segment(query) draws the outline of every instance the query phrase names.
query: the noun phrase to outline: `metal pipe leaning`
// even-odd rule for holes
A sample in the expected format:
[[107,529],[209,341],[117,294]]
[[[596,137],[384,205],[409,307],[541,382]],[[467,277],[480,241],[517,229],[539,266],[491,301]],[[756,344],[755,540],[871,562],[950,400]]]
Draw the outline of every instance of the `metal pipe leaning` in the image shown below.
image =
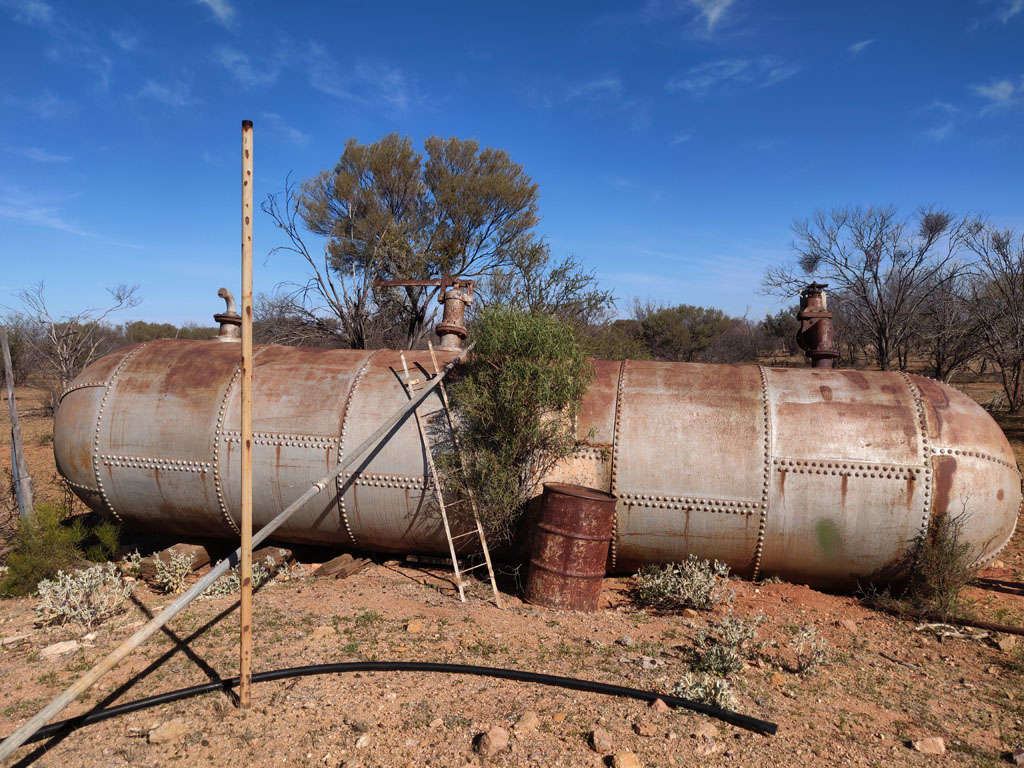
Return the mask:
[[[209,586],[238,562],[241,550],[236,549],[234,553],[213,567],[209,573],[176,599],[146,624],[2,742],[0,746],[0,761],[4,760],[52,718],[64,709],[202,593]],[[411,414],[441,382],[460,360],[470,352],[475,344],[470,344],[456,355],[416,396],[393,414],[371,435],[362,442],[329,473],[311,485],[304,493],[264,526],[252,538],[253,548],[263,542],[306,502],[321,492],[348,467],[369,450],[374,447],[397,425]],[[349,477],[349,483],[355,478],[358,470]]]

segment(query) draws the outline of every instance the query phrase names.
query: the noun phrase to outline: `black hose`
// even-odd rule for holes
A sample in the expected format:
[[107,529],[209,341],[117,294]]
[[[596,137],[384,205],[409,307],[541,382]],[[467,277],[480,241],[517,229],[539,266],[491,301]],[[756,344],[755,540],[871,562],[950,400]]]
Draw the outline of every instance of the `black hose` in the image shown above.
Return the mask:
[[[773,735],[777,732],[777,724],[691,700],[644,690],[587,680],[509,669],[470,665],[415,662],[380,661],[321,664],[288,668],[252,674],[252,683],[332,673],[382,671],[404,671],[478,675],[561,687],[581,691],[628,697],[648,701],[661,699],[670,706],[695,711],[757,733]],[[122,715],[220,690],[226,690],[237,686],[240,678],[234,677],[151,696],[53,723],[39,729],[27,742],[38,741],[94,723]]]

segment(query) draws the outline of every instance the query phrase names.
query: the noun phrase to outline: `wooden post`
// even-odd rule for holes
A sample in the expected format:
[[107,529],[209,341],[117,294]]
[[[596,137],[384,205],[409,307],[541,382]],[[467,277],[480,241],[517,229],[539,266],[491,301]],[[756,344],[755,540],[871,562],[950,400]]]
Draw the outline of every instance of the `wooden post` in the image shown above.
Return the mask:
[[246,710],[251,706],[252,662],[252,430],[253,347],[252,332],[253,308],[252,266],[253,166],[253,123],[245,119],[242,123],[242,256],[241,427],[241,542],[240,573],[241,587],[240,610],[240,673],[239,706]]
[[34,508],[32,486],[25,459],[15,396],[12,363],[9,348],[8,336],[6,327],[0,325],[0,345],[2,352],[9,406],[11,429],[12,459],[12,470],[20,516],[24,517],[31,514]]

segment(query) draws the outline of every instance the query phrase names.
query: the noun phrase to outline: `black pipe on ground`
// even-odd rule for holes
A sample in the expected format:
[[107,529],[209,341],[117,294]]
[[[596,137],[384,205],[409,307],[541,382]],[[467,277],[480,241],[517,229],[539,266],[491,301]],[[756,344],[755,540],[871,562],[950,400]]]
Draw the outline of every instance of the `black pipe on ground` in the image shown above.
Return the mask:
[[[698,712],[759,734],[774,735],[778,728],[777,724],[691,700],[644,690],[604,683],[519,670],[471,665],[416,662],[381,661],[320,664],[288,668],[253,674],[252,679],[254,683],[299,677],[347,672],[373,672],[402,671],[476,675],[566,688],[574,690],[626,697],[652,702],[660,698],[669,706]],[[240,678],[234,677],[221,681],[211,682],[151,696],[53,723],[40,728],[27,742],[34,742],[72,731],[85,726],[122,715],[220,690],[228,690],[238,686]]]

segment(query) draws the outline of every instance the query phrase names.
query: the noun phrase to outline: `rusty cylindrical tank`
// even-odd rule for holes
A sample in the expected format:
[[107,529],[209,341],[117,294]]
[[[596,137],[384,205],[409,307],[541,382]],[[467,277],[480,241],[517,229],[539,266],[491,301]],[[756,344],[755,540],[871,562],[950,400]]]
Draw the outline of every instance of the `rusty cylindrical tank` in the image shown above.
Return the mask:
[[597,610],[615,518],[615,497],[602,491],[577,485],[546,483],[543,490],[541,517],[533,547],[525,595],[528,602],[548,607],[592,612]]
[[[961,516],[964,539],[978,562],[989,559],[1011,538],[1021,498],[1020,477],[1010,445],[989,415],[962,392],[923,377],[893,372],[598,360],[575,427],[582,447],[542,480],[598,488],[617,497],[610,559],[613,571],[628,572],[643,564],[681,561],[691,554],[721,560],[745,577],[777,576],[818,586],[843,587],[895,578],[910,544],[940,514]],[[130,526],[186,535],[236,537],[239,520],[239,358],[237,344],[168,340],[121,348],[88,366],[63,395],[55,421],[54,448],[59,470],[87,505]],[[406,401],[399,352],[256,346],[254,361],[254,525],[257,529],[298,496]],[[414,420],[404,422],[381,448],[340,477],[337,486],[311,500],[278,533],[284,541],[338,545],[370,551],[447,555],[448,545],[428,484],[424,450]],[[434,371],[429,353],[406,352],[410,367]],[[453,535],[470,529],[466,521],[455,520]],[[442,407],[431,394],[422,412]],[[438,353],[441,366],[452,354]]]

